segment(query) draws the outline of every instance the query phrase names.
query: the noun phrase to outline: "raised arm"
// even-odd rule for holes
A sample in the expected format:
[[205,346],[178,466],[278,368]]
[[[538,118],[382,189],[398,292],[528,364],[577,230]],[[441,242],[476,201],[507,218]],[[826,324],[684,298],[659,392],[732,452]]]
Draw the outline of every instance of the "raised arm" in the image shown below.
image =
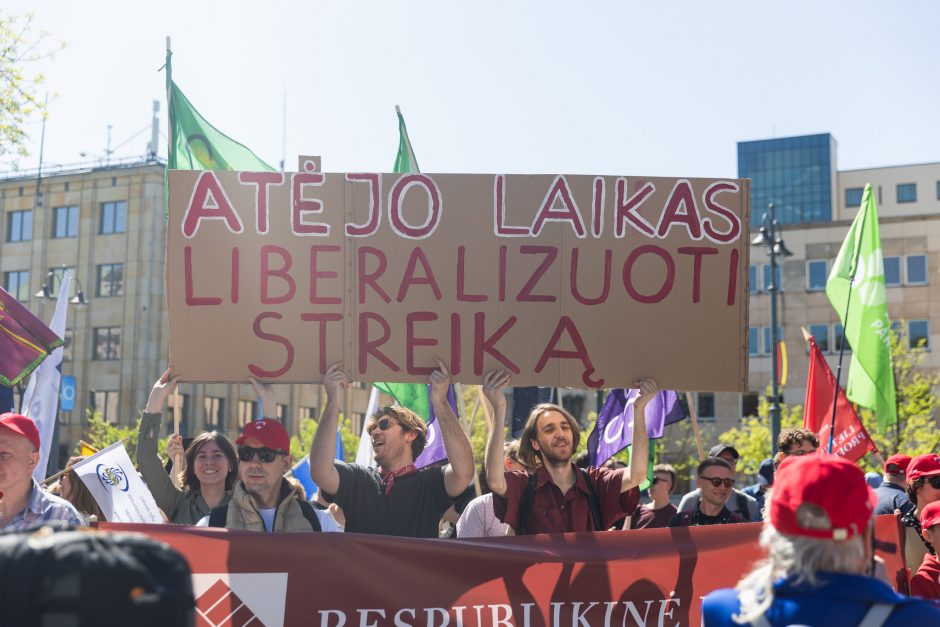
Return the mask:
[[640,485],[647,476],[649,449],[649,441],[647,429],[646,411],[649,401],[660,391],[657,382],[650,378],[643,378],[633,383],[639,389],[639,394],[634,404],[633,439],[631,453],[630,467],[624,471],[622,480],[621,493]]
[[348,381],[339,364],[335,364],[328,369],[325,375],[323,384],[327,395],[327,403],[321,415],[319,424],[311,445],[309,460],[311,478],[323,491],[329,494],[336,494],[339,488],[340,478],[334,464],[336,445],[336,435],[338,427],[338,417],[345,388],[347,387]]
[[150,489],[158,506],[169,516],[173,516],[182,498],[182,493],[173,483],[157,453],[157,444],[160,434],[163,407],[179,381],[179,377],[172,377],[172,367],[169,367],[154,384],[142,417],[136,445],[136,457],[141,474]]
[[248,377],[247,380],[251,385],[256,395],[260,398],[262,413],[262,417],[268,419],[277,419],[277,410],[274,390],[271,384],[262,383],[251,377]]
[[505,496],[507,488],[504,473],[504,452],[506,400],[503,390],[510,384],[511,379],[509,374],[503,370],[494,370],[485,375],[483,383],[483,393],[493,408],[493,422],[490,426],[490,431],[485,452],[485,461],[486,481],[492,492],[499,496]]
[[451,379],[445,365],[440,359],[436,359],[439,368],[429,375],[430,391],[430,399],[437,417],[438,426],[449,462],[444,469],[444,481],[446,490],[451,499],[459,496],[472,481],[474,473],[474,462],[471,444],[447,398]]

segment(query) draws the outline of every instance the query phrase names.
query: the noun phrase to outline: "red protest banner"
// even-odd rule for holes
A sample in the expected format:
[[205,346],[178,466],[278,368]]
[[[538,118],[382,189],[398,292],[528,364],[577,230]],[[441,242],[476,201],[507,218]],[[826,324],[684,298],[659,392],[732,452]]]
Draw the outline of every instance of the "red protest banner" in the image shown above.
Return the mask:
[[[191,562],[200,625],[229,625],[233,614],[244,620],[254,616],[265,625],[317,625],[321,627],[386,626],[434,627],[604,625],[699,626],[701,597],[716,588],[731,587],[762,555],[757,543],[759,524],[461,540],[410,539],[352,534],[266,534],[152,525],[105,525],[101,528],[143,532],[176,548]],[[891,578],[903,567],[895,518],[883,515],[876,520],[877,547]]]

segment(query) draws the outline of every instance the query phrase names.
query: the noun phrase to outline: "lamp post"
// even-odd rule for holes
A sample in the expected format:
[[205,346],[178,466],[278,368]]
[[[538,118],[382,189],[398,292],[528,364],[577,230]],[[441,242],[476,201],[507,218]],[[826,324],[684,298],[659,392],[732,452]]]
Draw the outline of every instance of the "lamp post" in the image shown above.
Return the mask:
[[763,215],[761,228],[758,235],[753,238],[751,244],[765,246],[769,255],[771,273],[769,290],[770,296],[770,315],[772,395],[770,402],[771,434],[771,452],[774,452],[781,427],[780,398],[778,383],[779,378],[777,360],[778,347],[777,296],[779,290],[777,270],[777,256],[786,257],[792,256],[792,252],[787,249],[781,235],[775,213],[775,205],[771,202],[768,206],[768,211]]

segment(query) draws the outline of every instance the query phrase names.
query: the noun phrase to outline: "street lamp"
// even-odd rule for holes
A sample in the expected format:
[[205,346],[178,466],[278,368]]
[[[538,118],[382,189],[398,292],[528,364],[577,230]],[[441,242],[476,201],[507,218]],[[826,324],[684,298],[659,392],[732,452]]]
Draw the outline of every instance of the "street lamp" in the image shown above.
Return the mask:
[[793,253],[786,248],[779,230],[779,225],[776,219],[774,203],[769,203],[767,212],[763,215],[761,227],[758,234],[752,240],[752,245],[761,245],[767,248],[770,259],[771,273],[769,291],[770,295],[771,341],[772,348],[771,353],[772,397],[770,401],[771,433],[771,449],[772,455],[775,450],[781,426],[780,403],[780,395],[778,387],[778,377],[777,354],[778,350],[777,295],[779,288],[777,276],[777,256],[786,257],[792,256]]
[[[56,274],[55,271],[48,272],[42,285],[39,291],[34,294],[34,298],[45,299],[55,299],[54,291]],[[81,283],[73,272],[73,279],[76,285],[76,295],[69,299],[69,304],[82,305],[88,305]],[[62,266],[61,270],[64,272],[67,266]]]

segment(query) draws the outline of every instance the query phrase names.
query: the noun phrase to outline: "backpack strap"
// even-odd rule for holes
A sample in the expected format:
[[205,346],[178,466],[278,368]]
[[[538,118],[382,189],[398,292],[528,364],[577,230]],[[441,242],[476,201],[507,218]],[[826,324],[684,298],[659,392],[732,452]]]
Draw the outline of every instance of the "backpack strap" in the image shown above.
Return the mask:
[[313,506],[308,501],[297,499],[300,508],[305,518],[310,524],[313,532],[319,532],[323,530],[318,516]]
[[523,493],[519,511],[517,525],[518,529],[515,530],[517,535],[526,535],[528,527],[527,523],[532,510],[537,482],[537,473],[529,473],[526,487]]
[[210,511],[208,527],[224,528],[226,525],[229,502],[214,508]]
[[590,511],[593,517],[594,525],[596,531],[605,531],[603,526],[604,520],[601,514],[599,500],[593,486],[590,476],[584,468],[578,468],[582,474],[588,489],[588,498]]
[[882,627],[896,607],[894,604],[874,603],[869,609],[863,618],[858,627]]
[[735,491],[734,493],[736,498],[738,513],[747,521],[753,520],[753,514],[750,510],[748,501],[745,495],[740,492]]

